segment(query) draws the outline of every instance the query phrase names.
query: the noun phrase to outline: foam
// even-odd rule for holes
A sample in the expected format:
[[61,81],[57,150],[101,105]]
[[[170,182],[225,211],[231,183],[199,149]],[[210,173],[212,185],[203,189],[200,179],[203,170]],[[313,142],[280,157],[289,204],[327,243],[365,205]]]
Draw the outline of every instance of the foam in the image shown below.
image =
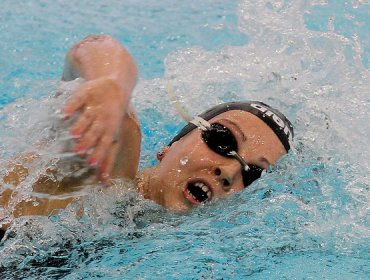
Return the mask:
[[[193,116],[221,102],[240,100],[259,100],[279,109],[293,122],[296,135],[292,151],[288,157],[283,158],[273,170],[245,191],[225,201],[196,210],[188,216],[172,216],[139,203],[137,208],[119,213],[128,220],[122,224],[128,227],[121,237],[119,232],[125,228],[118,226],[121,220],[108,214],[116,205],[114,199],[106,198],[98,208],[99,214],[95,217],[91,207],[82,221],[70,214],[70,209],[51,220],[43,220],[27,229],[45,233],[33,242],[21,240],[27,231],[20,231],[20,237],[7,241],[1,249],[8,257],[2,264],[12,269],[11,263],[21,264],[18,268],[29,268],[34,259],[43,259],[64,248],[67,240],[81,240],[87,244],[81,245],[77,241],[69,247],[72,256],[67,254],[66,267],[84,266],[89,272],[83,269],[70,272],[70,279],[97,273],[114,277],[120,275],[151,278],[156,273],[171,273],[179,271],[184,275],[194,275],[195,267],[199,277],[210,278],[219,277],[232,278],[236,272],[246,276],[271,275],[281,259],[299,274],[302,263],[314,266],[328,260],[347,272],[350,278],[360,278],[366,274],[362,260],[367,259],[369,228],[366,222],[368,215],[369,150],[368,141],[370,134],[368,127],[370,75],[365,57],[369,42],[358,29],[348,30],[353,36],[344,36],[338,26],[338,18],[333,17],[323,24],[322,31],[309,28],[305,17],[316,9],[327,8],[335,15],[335,1],[240,1],[238,9],[239,28],[251,41],[245,46],[228,46],[220,49],[212,50],[198,46],[182,48],[166,56],[164,78],[140,79],[133,98],[144,129],[144,143],[140,166],[148,166],[156,160],[154,150],[166,144],[184,123],[173,107],[165,91],[168,80],[173,81],[175,94]],[[47,134],[48,112],[41,110],[56,101],[31,97],[16,102],[2,109],[0,136],[2,148],[1,159],[7,159],[17,152],[34,148],[32,144]],[[366,10],[367,1],[347,1],[350,8]],[[50,92],[47,85],[35,82],[32,92],[43,92],[44,96]],[[138,216],[130,213],[153,212],[141,221],[145,226],[139,229]],[[304,272],[315,278],[320,278],[320,269]],[[46,160],[35,165],[33,170],[43,170]],[[20,230],[27,220],[18,220],[15,228]],[[51,234],[58,224],[58,235],[64,235],[66,240]],[[103,243],[105,236],[114,236],[111,243]],[[327,270],[328,278],[337,276],[336,272]],[[91,258],[86,260],[80,251],[90,254]],[[94,251],[96,243],[101,252]],[[356,19],[348,19],[355,26]],[[30,186],[25,185],[25,196]]]

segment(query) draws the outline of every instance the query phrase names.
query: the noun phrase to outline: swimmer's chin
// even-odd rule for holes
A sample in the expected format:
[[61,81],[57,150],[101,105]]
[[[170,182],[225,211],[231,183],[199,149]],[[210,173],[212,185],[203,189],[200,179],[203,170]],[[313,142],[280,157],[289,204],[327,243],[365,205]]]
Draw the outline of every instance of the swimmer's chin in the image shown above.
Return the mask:
[[169,211],[174,212],[179,214],[188,212],[193,209],[197,207],[196,206],[192,204],[185,200],[184,201],[180,201],[175,203],[165,204],[167,205],[161,205]]
[[183,191],[183,195],[182,199],[179,200],[181,201],[174,202],[170,202],[162,204],[163,207],[172,212],[181,213],[185,213],[193,209],[195,209],[201,206],[210,202],[212,195],[212,193],[210,196],[208,201],[203,202],[196,200],[193,196],[189,194],[188,185],[190,184],[186,184],[186,186]]
[[179,203],[179,204],[168,206],[164,206],[166,209],[172,212],[179,213],[179,214],[188,212],[189,211],[193,208],[194,208],[193,206],[189,205],[187,205]]
[[210,202],[205,203],[201,203],[193,204],[190,202],[186,200],[170,205],[163,205],[163,207],[167,209],[169,211],[180,214],[186,214],[186,213],[196,209],[210,203]]

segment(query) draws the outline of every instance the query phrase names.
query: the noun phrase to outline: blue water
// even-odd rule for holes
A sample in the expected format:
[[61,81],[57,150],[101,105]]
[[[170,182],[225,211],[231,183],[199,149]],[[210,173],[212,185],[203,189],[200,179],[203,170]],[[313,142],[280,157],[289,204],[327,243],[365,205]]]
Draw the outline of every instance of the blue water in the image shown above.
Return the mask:
[[[370,37],[370,2],[366,1],[288,1],[223,1],[219,0],[189,1],[77,1],[34,1],[3,2],[0,14],[0,107],[0,164],[2,168],[11,155],[23,150],[35,149],[31,144],[43,138],[61,101],[48,98],[60,86],[58,80],[62,72],[64,55],[71,45],[90,33],[110,33],[125,44],[138,62],[140,77],[134,100],[142,124],[144,140],[141,167],[155,163],[154,151],[163,146],[183,123],[170,104],[164,90],[167,80],[173,80],[176,94],[193,115],[221,101],[257,99],[279,108],[294,122],[296,137],[293,151],[273,168],[274,172],[268,174],[245,191],[227,200],[202,207],[184,215],[169,213],[122,187],[128,183],[117,182],[118,188],[106,196],[94,191],[85,203],[86,214],[80,219],[74,215],[73,205],[61,214],[50,217],[27,217],[16,220],[9,232],[10,236],[0,247],[0,278],[5,279],[98,279],[368,279],[370,242],[369,213],[369,139]],[[41,161],[34,174],[44,167]]]
[[[56,1],[51,5],[44,1],[18,1],[16,5],[10,2],[2,6],[0,32],[2,36],[1,53],[1,73],[2,81],[0,104],[6,103],[29,92],[30,81],[60,78],[65,54],[71,45],[89,34],[107,33],[114,36],[124,44],[134,56],[138,63],[142,77],[149,78],[161,76],[164,70],[163,61],[168,53],[184,46],[200,45],[209,49],[215,49],[230,45],[242,45],[248,41],[247,36],[238,32],[235,11],[238,1],[230,1],[226,4],[221,1],[168,1],[164,3],[159,3],[151,0],[142,2],[132,0],[126,1],[118,1],[110,0],[103,3],[92,3],[80,0],[79,4]],[[211,25],[221,25],[225,26],[222,30],[214,29]],[[9,93],[9,89],[16,88],[15,92]]]

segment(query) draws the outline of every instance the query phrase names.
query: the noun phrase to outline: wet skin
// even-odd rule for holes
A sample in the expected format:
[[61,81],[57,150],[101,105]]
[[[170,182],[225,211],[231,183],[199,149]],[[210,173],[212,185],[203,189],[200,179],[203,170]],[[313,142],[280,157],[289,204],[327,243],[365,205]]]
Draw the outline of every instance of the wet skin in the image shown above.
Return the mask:
[[[146,198],[154,201],[170,210],[185,211],[201,203],[190,189],[195,189],[200,193],[207,194],[205,202],[227,197],[236,192],[244,189],[240,163],[233,158],[226,158],[209,149],[202,139],[200,130],[196,129],[167,148],[158,164],[137,174],[140,151],[141,137],[140,126],[130,99],[137,80],[137,68],[134,60],[124,47],[112,37],[107,35],[89,36],[72,47],[66,58],[66,64],[63,74],[63,80],[72,80],[79,77],[85,81],[74,93],[62,109],[65,119],[79,112],[78,120],[71,126],[70,134],[77,139],[73,151],[79,156],[83,156],[97,174],[98,181],[108,186],[111,178],[136,178],[139,192]],[[287,152],[273,131],[260,118],[244,111],[235,110],[223,113],[210,120],[211,123],[216,121],[231,130],[238,142],[238,152],[247,163],[266,169]],[[36,207],[25,200],[18,204],[16,208],[0,212],[0,228],[4,216],[17,217],[27,215],[48,215],[67,206],[70,202],[83,197],[75,197],[66,201],[46,199]],[[25,164],[39,156],[24,154],[21,159],[10,164],[8,175],[3,178],[3,182],[17,187],[29,174]],[[63,193],[73,191],[73,186],[83,187],[82,178],[75,178],[47,185],[43,182],[48,179],[41,178],[33,185],[33,189],[52,194],[58,194],[62,188]],[[0,198],[0,207],[7,208],[14,194],[9,188]],[[110,188],[103,188],[108,193]],[[90,154],[85,153],[90,150]]]
[[[110,177],[125,177],[131,178],[138,177],[138,189],[145,197],[158,203],[171,210],[185,210],[198,204],[186,190],[189,183],[197,182],[207,186],[212,200],[226,197],[235,192],[244,189],[241,174],[239,162],[233,159],[223,157],[210,150],[200,137],[201,133],[198,129],[171,145],[159,165],[144,171],[139,175],[136,174],[140,149],[140,128],[134,112],[122,121],[122,116],[126,115],[119,110],[129,107],[128,102],[137,78],[137,72],[135,63],[127,51],[114,38],[107,36],[90,36],[72,48],[67,57],[67,66],[65,72],[65,78],[77,78],[73,73],[77,73],[87,81],[74,95],[64,108],[64,114],[70,115],[77,111],[82,112],[81,116],[71,129],[71,134],[81,136],[74,151],[81,152],[88,149],[93,149],[92,155],[87,158],[87,162],[96,169],[101,181],[108,184]],[[273,164],[285,153],[285,149],[271,129],[262,121],[253,115],[243,111],[230,111],[214,118],[210,122],[217,121],[229,128],[235,135],[239,143],[239,154],[249,163],[267,169],[269,164]],[[126,128],[131,125],[130,131],[137,131],[120,137],[121,141],[117,142],[113,141],[113,133]],[[187,163],[184,165],[179,161],[187,159]],[[124,151],[116,153],[120,149]]]
[[[200,204],[188,191],[189,183],[202,182],[211,193],[209,201],[225,198],[236,192],[244,190],[240,164],[236,159],[224,157],[210,150],[201,137],[201,130],[196,129],[166,149],[165,154],[159,164],[152,168],[143,171],[142,178],[142,186],[138,188],[145,198],[151,199],[170,210],[183,211]],[[217,122],[230,129],[238,141],[238,152],[247,163],[266,169],[272,164],[276,163],[286,152],[285,148],[271,129],[259,118],[245,111],[236,110],[223,113],[211,119],[210,123]]]

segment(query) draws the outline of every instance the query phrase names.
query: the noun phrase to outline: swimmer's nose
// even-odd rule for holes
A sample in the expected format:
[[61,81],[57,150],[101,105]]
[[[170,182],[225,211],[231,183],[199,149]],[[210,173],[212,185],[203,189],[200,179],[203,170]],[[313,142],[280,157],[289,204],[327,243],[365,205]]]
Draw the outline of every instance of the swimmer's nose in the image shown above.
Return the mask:
[[217,177],[223,190],[227,192],[231,189],[235,181],[236,177],[240,171],[240,164],[236,163],[237,164],[232,164],[225,166],[226,165],[217,167],[214,169],[214,173]]

